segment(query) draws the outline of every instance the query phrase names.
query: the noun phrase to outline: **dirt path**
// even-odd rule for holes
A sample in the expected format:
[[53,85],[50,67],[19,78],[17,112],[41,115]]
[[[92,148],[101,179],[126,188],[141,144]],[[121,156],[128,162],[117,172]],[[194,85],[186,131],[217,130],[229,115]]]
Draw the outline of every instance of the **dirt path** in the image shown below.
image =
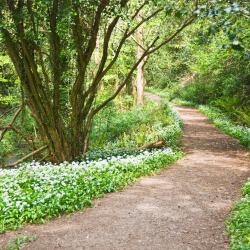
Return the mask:
[[89,209],[56,219],[43,225],[30,225],[17,232],[13,232],[0,236],[0,242],[18,233],[23,234],[29,233],[38,236],[37,240],[25,246],[24,249],[46,249],[50,250],[59,249],[129,250],[185,250],[189,249],[216,250],[228,248],[228,242],[225,232],[224,221],[227,217],[234,200],[239,199],[239,191],[242,184],[249,174],[249,162],[250,158],[245,150],[241,147],[237,141],[226,136],[220,132],[202,115],[195,109],[180,107],[176,109],[180,114],[184,122],[184,137],[182,142],[183,148],[187,152],[186,156],[168,169],[163,170],[155,176],[142,178],[135,184],[121,192],[109,194],[103,198],[96,201],[94,207]]

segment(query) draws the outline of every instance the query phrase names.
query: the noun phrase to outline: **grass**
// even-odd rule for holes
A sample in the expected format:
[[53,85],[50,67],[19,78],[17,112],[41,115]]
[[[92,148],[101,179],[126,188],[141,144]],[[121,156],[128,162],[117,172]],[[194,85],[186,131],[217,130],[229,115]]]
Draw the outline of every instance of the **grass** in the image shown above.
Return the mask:
[[230,249],[233,250],[249,250],[250,248],[250,179],[249,179],[242,189],[243,197],[234,207],[231,216],[227,222],[228,231],[230,236]]
[[19,236],[14,238],[10,240],[7,244],[5,248],[7,249],[5,250],[18,250],[22,249],[22,245],[26,243],[28,243],[36,240],[36,237],[35,236],[27,235],[21,235]]
[[190,107],[198,108],[198,105],[189,101],[184,100],[177,98],[176,97],[173,101],[174,104],[179,106],[183,106]]
[[159,96],[162,98],[166,99],[164,100],[169,100],[170,98],[169,90],[165,89],[160,89],[160,88],[158,89],[154,87],[146,86],[146,91]]

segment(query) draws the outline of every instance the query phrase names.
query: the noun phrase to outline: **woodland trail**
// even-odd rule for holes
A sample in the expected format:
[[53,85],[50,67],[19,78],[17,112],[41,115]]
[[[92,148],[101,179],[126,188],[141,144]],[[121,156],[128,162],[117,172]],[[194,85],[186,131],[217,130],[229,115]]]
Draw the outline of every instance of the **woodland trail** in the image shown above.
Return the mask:
[[[184,136],[181,144],[187,155],[169,168],[165,169],[155,176],[141,178],[138,182],[120,192],[108,194],[94,202],[94,207],[69,215],[64,215],[43,225],[29,225],[21,230],[0,235],[0,243],[19,234],[31,234],[37,236],[37,240],[26,245],[22,248],[35,250],[44,249],[75,249],[116,250],[185,250],[190,249],[215,250],[228,249],[228,241],[225,231],[224,221],[228,217],[232,203],[240,197],[240,189],[249,174],[249,166],[250,158],[249,153],[240,146],[238,141],[225,135],[213,126],[201,113],[194,109],[185,107],[176,107],[184,123]],[[159,97],[147,93],[149,98],[159,101]]]

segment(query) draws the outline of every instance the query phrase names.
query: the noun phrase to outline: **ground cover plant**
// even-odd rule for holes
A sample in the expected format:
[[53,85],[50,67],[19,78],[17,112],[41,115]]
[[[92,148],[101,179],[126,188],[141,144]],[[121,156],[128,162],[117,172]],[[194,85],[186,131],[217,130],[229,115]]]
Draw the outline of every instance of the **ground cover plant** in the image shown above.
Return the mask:
[[227,223],[231,241],[230,249],[233,250],[246,250],[250,249],[250,220],[249,216],[250,210],[250,179],[249,179],[244,186],[242,190],[243,196],[243,198],[235,205],[230,218]]
[[231,120],[224,114],[220,110],[213,107],[211,107],[202,105],[198,107],[207,117],[213,121],[216,126],[222,130],[227,134],[235,138],[239,139],[240,143],[250,149],[250,128],[246,126],[236,124]]
[[[144,98],[144,90],[148,90],[159,95],[163,99],[170,101],[179,99],[179,104],[197,107],[213,121],[220,128],[228,134],[239,139],[244,146],[250,148],[249,128],[250,124],[250,83],[249,42],[250,34],[249,23],[250,11],[248,1],[226,1],[127,0],[73,1],[51,0],[42,1],[0,0],[0,166],[7,170],[0,170],[0,231],[16,228],[26,223],[41,222],[62,213],[70,212],[90,205],[94,198],[119,189],[134,181],[137,177],[152,173],[174,161],[181,156],[178,146],[182,132],[181,120],[168,103],[155,104]],[[16,249],[27,239],[21,238],[14,242]]]
[[[96,139],[98,147],[94,145],[83,158],[79,159],[79,161],[65,162],[59,164],[31,162],[24,163],[17,169],[0,169],[0,231],[3,232],[9,229],[14,229],[26,223],[37,223],[54,217],[61,213],[68,213],[91,205],[93,199],[102,195],[107,192],[113,192],[133,182],[137,178],[141,176],[150,174],[166,166],[180,158],[182,154],[178,148],[179,141],[182,134],[182,123],[178,115],[168,104],[158,105],[148,102],[146,106],[138,109],[141,111],[140,120],[136,115],[138,108],[123,112],[112,111],[113,121],[106,115],[110,127],[106,131],[106,127],[95,127],[93,130],[96,137],[104,135],[100,142]],[[147,142],[151,142],[160,139],[165,141],[165,148],[157,149],[138,149],[138,145],[143,145]],[[129,134],[140,136],[144,138],[139,143],[130,138],[125,141],[124,138]],[[105,124],[105,120],[100,124]],[[112,137],[113,133],[117,136]]]
[[135,107],[127,107],[123,104],[121,109],[118,102],[107,108],[96,117],[91,135],[90,151],[102,150],[119,151],[119,149],[126,150],[135,150],[139,147],[142,147],[146,145],[160,140],[164,140],[168,146],[175,147],[178,143],[182,130],[182,124],[180,119],[176,112],[171,108],[167,102],[162,102],[161,105],[156,104],[151,101],[146,101],[143,107],[133,106]]
[[137,178],[141,176],[151,174],[159,169],[168,165],[178,159],[182,154],[168,148],[164,149],[146,150],[139,152],[133,156],[124,154],[124,155],[102,159],[95,161],[90,160],[70,163],[66,162],[57,165],[49,164],[29,163],[25,164],[18,169],[10,170],[0,170],[0,232],[10,229],[14,229],[25,223],[35,223],[42,222],[46,219],[52,218],[63,212],[71,212],[90,205],[93,199],[100,196],[104,193],[113,192],[133,182]]

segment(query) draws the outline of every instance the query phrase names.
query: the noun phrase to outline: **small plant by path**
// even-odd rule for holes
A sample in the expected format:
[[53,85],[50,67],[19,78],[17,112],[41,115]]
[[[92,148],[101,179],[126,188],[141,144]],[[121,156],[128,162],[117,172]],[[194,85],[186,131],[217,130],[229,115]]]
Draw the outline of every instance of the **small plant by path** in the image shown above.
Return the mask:
[[227,222],[230,239],[231,244],[230,245],[232,250],[249,250],[250,248],[250,179],[249,179],[242,189],[243,198],[238,202],[235,205],[231,214],[231,216]]
[[22,246],[26,243],[28,243],[36,240],[36,236],[30,235],[20,235],[18,236],[13,238],[9,240],[9,241],[6,246],[6,250],[18,250],[22,249]]

